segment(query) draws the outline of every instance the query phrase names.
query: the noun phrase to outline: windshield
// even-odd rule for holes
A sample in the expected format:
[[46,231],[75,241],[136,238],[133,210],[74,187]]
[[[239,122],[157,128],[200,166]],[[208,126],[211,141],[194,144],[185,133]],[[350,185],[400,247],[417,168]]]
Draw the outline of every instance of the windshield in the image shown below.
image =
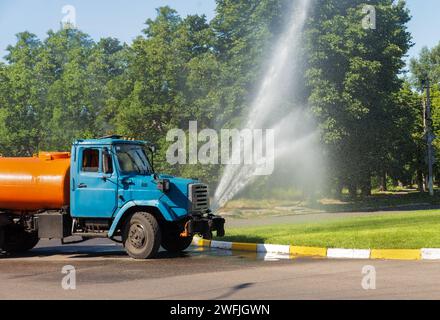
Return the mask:
[[152,168],[148,159],[146,150],[143,146],[137,145],[117,145],[115,148],[120,169],[122,174],[140,174],[145,175],[153,173]]

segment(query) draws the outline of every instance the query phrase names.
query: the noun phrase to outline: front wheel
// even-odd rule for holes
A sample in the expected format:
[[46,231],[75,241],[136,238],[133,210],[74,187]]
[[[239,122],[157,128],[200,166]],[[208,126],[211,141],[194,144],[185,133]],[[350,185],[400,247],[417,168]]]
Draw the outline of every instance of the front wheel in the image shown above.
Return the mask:
[[125,225],[123,233],[123,244],[129,256],[135,259],[149,259],[154,257],[158,252],[161,242],[161,231],[158,223],[155,217],[151,214],[147,212],[137,212],[131,216]]
[[212,231],[209,231],[207,232],[203,234],[202,233],[202,238],[206,240],[211,240],[213,239],[213,235]]
[[188,237],[182,237],[181,238],[180,233],[174,232],[172,233],[167,233],[163,235],[162,242],[162,247],[169,252],[174,253],[179,253],[183,251],[189,247],[191,245],[193,238],[192,236]]

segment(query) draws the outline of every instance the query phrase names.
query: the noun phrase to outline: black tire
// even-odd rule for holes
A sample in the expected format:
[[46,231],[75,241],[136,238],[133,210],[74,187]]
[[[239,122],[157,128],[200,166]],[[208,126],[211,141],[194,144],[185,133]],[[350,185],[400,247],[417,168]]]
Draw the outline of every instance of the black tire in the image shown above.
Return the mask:
[[145,212],[136,212],[127,221],[124,227],[123,234],[123,242],[125,249],[129,256],[135,259],[149,259],[155,257],[160,247],[161,241],[161,231],[158,223],[156,219],[152,214]]
[[38,237],[38,232],[30,232],[32,233],[27,233],[27,237],[26,235],[24,239],[23,248],[22,246],[23,251],[27,251],[33,249],[38,243],[40,239]]
[[206,240],[211,240],[213,239],[213,235],[212,231],[210,231],[202,235],[202,238]]
[[192,235],[191,237],[182,237],[181,238],[180,233],[175,232],[169,233],[164,233],[162,239],[162,247],[169,252],[174,253],[179,253],[185,250],[191,245],[193,239]]
[[22,253],[30,250],[36,246],[39,241],[38,234],[36,231],[28,232],[18,227],[5,227],[3,234],[3,243],[1,249],[9,253]]

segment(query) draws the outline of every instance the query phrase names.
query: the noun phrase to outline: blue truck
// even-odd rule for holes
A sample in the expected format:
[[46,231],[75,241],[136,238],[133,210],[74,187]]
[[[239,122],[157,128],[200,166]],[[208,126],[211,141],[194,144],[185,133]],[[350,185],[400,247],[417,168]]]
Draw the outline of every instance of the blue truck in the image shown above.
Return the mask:
[[37,244],[40,239],[60,239],[64,245],[72,236],[81,237],[79,241],[85,241],[92,238],[108,238],[122,243],[130,257],[137,259],[146,259],[155,257],[160,247],[170,252],[180,252],[189,247],[195,234],[210,239],[215,231],[218,236],[224,236],[225,219],[212,213],[210,209],[208,186],[195,179],[187,179],[155,173],[152,161],[155,150],[153,145],[145,141],[136,141],[118,136],[109,136],[100,139],[80,140],[74,142],[70,153],[56,152],[42,152],[33,157],[23,158],[12,158],[0,157],[0,249],[5,252],[17,253],[29,250]]

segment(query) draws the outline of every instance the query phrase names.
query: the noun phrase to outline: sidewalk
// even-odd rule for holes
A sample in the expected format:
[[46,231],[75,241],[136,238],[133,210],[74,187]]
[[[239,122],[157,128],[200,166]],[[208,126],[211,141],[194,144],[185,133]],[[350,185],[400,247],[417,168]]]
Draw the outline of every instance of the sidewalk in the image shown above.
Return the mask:
[[385,208],[375,211],[371,211],[341,212],[326,212],[302,211],[298,213],[294,213],[276,216],[269,216],[250,218],[237,218],[225,216],[226,222],[226,228],[255,227],[260,226],[284,224],[306,223],[326,221],[350,217],[369,216],[376,215],[400,213],[407,211],[427,210],[438,209],[440,210],[440,206],[417,204]]

